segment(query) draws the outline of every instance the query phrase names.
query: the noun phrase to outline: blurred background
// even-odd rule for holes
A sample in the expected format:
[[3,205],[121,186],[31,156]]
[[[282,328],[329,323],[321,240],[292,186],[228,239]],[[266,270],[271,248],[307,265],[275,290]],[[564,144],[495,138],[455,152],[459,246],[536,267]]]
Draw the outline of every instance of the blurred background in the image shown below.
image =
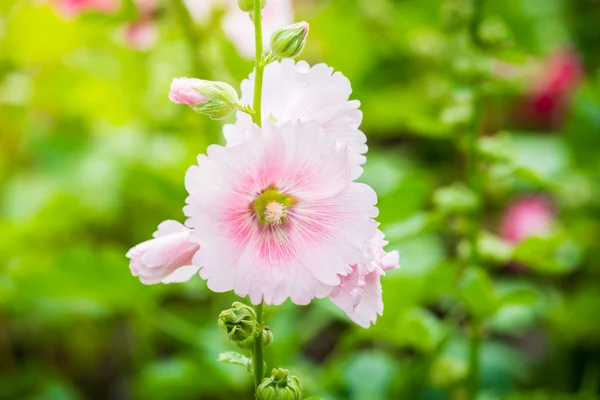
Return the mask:
[[[385,313],[368,331],[356,326],[325,298],[303,308],[288,303],[265,311],[276,342],[267,350],[269,367],[282,366],[301,378],[306,395],[318,395],[328,400],[466,399],[470,367],[479,372],[478,399],[541,400],[600,399],[600,26],[600,3],[596,0],[270,0],[264,16],[267,30],[303,19],[312,25],[303,58],[312,63],[325,62],[349,77],[364,114],[363,126],[370,149],[363,180],[378,191],[381,228],[401,255],[401,267],[383,278]],[[216,324],[217,314],[236,300],[235,295],[210,293],[199,277],[185,284],[145,286],[131,276],[125,254],[131,246],[150,238],[158,223],[168,218],[183,221],[184,172],[211,143],[223,143],[221,125],[167,100],[171,78],[185,76],[226,81],[236,87],[252,68],[251,22],[230,0],[1,0],[0,5],[0,399],[72,400],[87,399],[251,399],[251,377],[241,368],[216,362],[219,352],[234,350]],[[468,354],[476,339],[481,361],[474,364]],[[466,153],[475,147],[479,161],[473,166]],[[477,268],[465,269],[475,253]]]

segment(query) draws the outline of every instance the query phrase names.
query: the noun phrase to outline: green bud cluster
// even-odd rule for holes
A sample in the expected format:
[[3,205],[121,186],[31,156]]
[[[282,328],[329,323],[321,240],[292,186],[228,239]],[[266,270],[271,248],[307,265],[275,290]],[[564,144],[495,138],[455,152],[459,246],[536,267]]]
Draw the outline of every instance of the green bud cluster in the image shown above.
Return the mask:
[[[240,302],[234,302],[231,308],[221,312],[218,319],[218,323],[226,332],[231,342],[241,349],[252,349],[254,345],[254,341],[258,334],[260,328],[258,323],[256,314],[253,308]],[[273,342],[273,335],[269,327],[262,327],[262,338],[264,348]]]
[[290,376],[288,370],[279,368],[280,369],[273,369],[270,377],[264,379],[257,389],[257,396],[259,400],[300,400],[302,397],[302,387],[298,378],[294,376]]
[[240,302],[234,302],[231,308],[223,311],[220,314],[218,320],[219,325],[225,330],[230,340],[234,342],[241,342],[253,338],[258,327],[256,312],[249,306]]

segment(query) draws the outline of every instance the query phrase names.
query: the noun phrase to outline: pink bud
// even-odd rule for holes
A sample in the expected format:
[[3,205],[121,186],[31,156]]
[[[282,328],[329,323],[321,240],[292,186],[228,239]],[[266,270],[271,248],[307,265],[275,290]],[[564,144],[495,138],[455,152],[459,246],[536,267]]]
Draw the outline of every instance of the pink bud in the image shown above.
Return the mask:
[[199,249],[199,245],[189,240],[190,230],[183,225],[173,220],[168,220],[161,223],[154,235],[154,239],[146,241],[132,248],[126,255],[130,260],[130,269],[133,275],[138,277],[142,283],[147,284],[185,282],[198,272],[199,267],[193,265],[193,257]]
[[538,196],[526,196],[518,199],[510,205],[502,217],[500,227],[500,235],[507,243],[517,244],[530,237],[547,235],[550,231],[552,223],[554,219],[554,213],[549,203],[545,198]]
[[202,85],[202,81],[200,79],[192,78],[174,78],[170,88],[169,99],[173,102],[179,104],[185,104],[191,106],[208,102],[208,99],[196,90],[194,86]]

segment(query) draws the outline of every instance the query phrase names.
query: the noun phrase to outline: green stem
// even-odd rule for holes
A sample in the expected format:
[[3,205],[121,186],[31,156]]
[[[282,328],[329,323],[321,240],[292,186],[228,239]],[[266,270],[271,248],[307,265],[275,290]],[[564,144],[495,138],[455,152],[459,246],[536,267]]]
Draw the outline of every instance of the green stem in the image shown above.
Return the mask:
[[[253,104],[254,113],[252,116],[253,120],[259,127],[262,126],[262,117],[261,110],[262,90],[264,67],[262,60],[263,47],[262,26],[262,15],[261,0],[254,0],[254,7],[253,18],[255,30],[255,74]],[[253,361],[255,388],[255,393],[262,381],[264,376],[263,368],[264,364],[262,332],[264,326],[263,317],[263,302],[255,307],[260,334],[255,339],[254,346],[254,350],[252,354]]]
[[183,0],[173,0],[172,4],[174,13],[175,13],[184,35],[190,52],[193,71],[192,71],[195,77],[202,77],[204,72],[200,62],[199,49],[200,42],[197,34],[195,24],[191,17],[188,9]]
[[253,107],[254,111],[253,120],[258,126],[262,126],[261,102],[262,96],[262,87],[264,71],[264,65],[262,61],[263,46],[262,27],[261,0],[254,0],[254,11],[253,15],[255,30],[255,75],[254,88]]
[[[473,122],[470,128],[467,145],[467,184],[470,190],[480,197],[480,185],[478,161],[478,152],[477,145],[479,133],[479,104],[481,100],[476,89],[473,98],[473,105],[474,109]],[[480,213],[479,208],[483,205],[481,200],[478,208],[470,212],[470,216],[468,237],[470,252],[468,262],[468,267],[476,266],[479,262],[478,239],[478,235],[480,228]]]
[[264,365],[263,346],[263,337],[262,333],[264,325],[263,318],[263,304],[262,302],[254,308],[257,315],[257,319],[259,330],[259,335],[256,336],[254,343],[254,349],[252,355],[253,359],[252,362],[254,373],[255,391],[261,383],[263,379],[264,375],[263,367]]
[[[467,146],[467,181],[470,189],[479,196],[481,196],[480,180],[479,175],[479,165],[477,145],[479,133],[479,116],[482,100],[478,88],[474,87],[473,102],[474,112],[472,125],[470,128]],[[468,395],[468,400],[475,400],[478,396],[480,385],[479,369],[480,363],[480,352],[482,337],[482,328],[481,321],[473,319],[471,323],[471,333],[469,349],[469,372]],[[481,219],[480,210],[483,206],[481,198],[479,207],[470,213],[469,229],[468,238],[470,246],[470,253],[467,267],[473,267],[479,265],[478,237],[480,229]],[[483,49],[484,46],[479,36],[479,31],[483,13],[484,0],[473,0],[473,10],[469,28],[469,32],[472,43],[478,49]]]
[[482,336],[482,328],[479,321],[473,321],[471,328],[471,336],[469,354],[469,374],[468,397],[469,400],[475,400],[478,395],[480,383],[479,370],[480,353]]

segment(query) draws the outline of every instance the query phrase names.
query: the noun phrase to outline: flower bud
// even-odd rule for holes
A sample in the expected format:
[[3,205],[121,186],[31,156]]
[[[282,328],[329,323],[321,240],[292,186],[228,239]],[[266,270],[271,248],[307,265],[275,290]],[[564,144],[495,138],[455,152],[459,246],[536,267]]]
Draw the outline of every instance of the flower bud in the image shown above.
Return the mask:
[[302,51],[306,43],[306,38],[309,31],[309,24],[305,21],[280,28],[273,33],[270,44],[273,55],[279,58],[293,58],[299,55]]
[[[274,338],[272,332],[269,327],[265,326],[263,329],[262,335],[263,347],[267,347],[273,342]],[[237,346],[242,349],[251,350],[254,348],[254,343],[255,337],[253,336],[241,341],[233,341]]]
[[228,336],[231,341],[237,344],[248,340],[252,342],[258,326],[256,318],[256,314],[252,307],[239,302],[233,302],[232,308],[225,310],[219,315],[218,322],[221,327],[226,331]]
[[[243,11],[245,12],[249,12],[249,13],[254,11],[254,0],[237,0],[238,7]],[[267,3],[267,0],[261,0],[261,9],[265,7]]]
[[288,370],[279,368],[280,369],[273,369],[271,377],[264,379],[257,389],[257,396],[259,400],[300,400],[302,397],[302,388],[299,379],[294,376],[290,376]]
[[174,78],[170,88],[169,99],[175,103],[180,104],[187,104],[195,111],[216,120],[225,118],[232,114],[236,109],[239,99],[237,93],[234,88],[227,84],[222,82],[209,81],[192,78]]

